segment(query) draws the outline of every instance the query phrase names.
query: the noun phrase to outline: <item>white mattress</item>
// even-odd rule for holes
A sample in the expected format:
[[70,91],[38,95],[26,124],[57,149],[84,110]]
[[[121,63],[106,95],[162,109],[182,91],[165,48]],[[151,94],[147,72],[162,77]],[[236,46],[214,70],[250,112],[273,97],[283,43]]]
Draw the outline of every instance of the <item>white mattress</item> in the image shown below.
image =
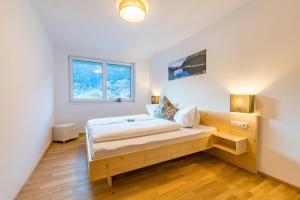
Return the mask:
[[131,152],[145,149],[157,147],[190,140],[198,138],[207,137],[218,130],[216,128],[208,126],[201,125],[196,128],[181,128],[180,130],[151,135],[133,138],[111,141],[97,143],[93,143],[89,132],[88,134],[91,153],[92,159],[98,159]]

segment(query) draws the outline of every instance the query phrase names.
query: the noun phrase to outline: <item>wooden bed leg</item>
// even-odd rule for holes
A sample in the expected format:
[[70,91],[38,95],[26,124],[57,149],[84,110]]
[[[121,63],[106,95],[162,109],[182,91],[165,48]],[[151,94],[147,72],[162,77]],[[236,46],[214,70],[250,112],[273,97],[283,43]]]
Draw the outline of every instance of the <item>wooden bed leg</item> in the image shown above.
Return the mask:
[[110,176],[107,177],[107,182],[109,187],[112,187],[112,177]]

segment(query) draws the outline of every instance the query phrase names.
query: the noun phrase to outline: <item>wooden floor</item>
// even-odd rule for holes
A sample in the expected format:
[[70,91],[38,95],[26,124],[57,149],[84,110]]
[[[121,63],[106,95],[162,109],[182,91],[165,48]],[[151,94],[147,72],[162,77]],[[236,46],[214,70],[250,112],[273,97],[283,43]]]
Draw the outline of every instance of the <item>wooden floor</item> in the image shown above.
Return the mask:
[[247,199],[256,200],[300,200],[300,192],[275,180],[259,175],[254,175],[244,171],[208,155],[204,153],[200,153],[189,156],[142,169],[117,176],[113,178],[113,187],[109,188],[104,180],[92,183],[89,182],[87,175],[85,138],[82,135],[79,140],[72,141],[66,144],[56,143],[52,144],[50,148],[25,186],[17,198],[19,200],[34,200],[38,199],[47,200],[86,200],[90,199],[105,200],[209,200],[214,199],[225,200],[243,200]]

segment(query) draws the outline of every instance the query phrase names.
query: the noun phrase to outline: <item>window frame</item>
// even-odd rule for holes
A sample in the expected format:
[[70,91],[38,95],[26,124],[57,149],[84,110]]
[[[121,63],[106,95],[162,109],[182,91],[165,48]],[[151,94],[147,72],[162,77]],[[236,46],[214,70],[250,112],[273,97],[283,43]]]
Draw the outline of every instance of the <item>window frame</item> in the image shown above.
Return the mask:
[[[131,102],[135,102],[135,63],[124,62],[108,60],[95,58],[90,58],[86,57],[69,55],[68,57],[69,73],[69,103],[117,103]],[[73,93],[73,61],[76,60],[90,62],[97,62],[102,64],[103,75],[102,76],[102,98],[100,99],[78,99],[74,98]],[[107,99],[107,64],[112,64],[119,65],[130,66],[131,74],[130,88],[131,92],[131,98],[129,99],[121,99],[121,102],[119,102],[115,100],[111,100]]]

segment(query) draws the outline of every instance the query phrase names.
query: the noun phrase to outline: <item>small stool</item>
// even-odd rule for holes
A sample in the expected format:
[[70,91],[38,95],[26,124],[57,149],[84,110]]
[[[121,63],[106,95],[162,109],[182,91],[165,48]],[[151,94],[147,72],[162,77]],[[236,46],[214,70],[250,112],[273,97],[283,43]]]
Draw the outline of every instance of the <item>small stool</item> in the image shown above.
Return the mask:
[[69,140],[78,138],[79,137],[78,128],[75,123],[67,123],[65,124],[61,124],[53,126],[53,141],[59,141],[64,143]]

